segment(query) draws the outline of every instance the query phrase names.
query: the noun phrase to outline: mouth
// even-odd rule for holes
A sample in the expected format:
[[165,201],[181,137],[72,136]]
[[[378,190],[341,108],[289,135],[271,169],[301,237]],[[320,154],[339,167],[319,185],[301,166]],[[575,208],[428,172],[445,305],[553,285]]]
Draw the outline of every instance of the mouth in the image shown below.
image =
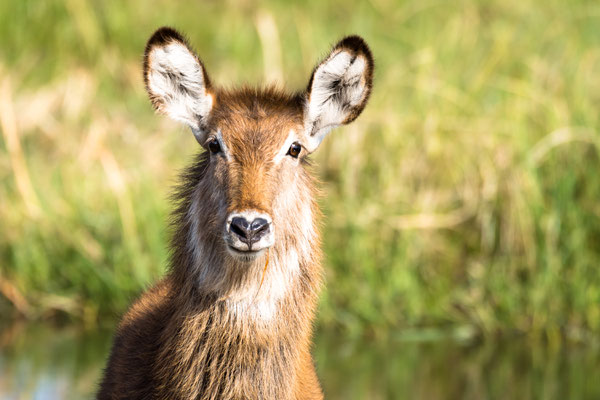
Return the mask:
[[244,261],[249,261],[253,260],[263,253],[264,253],[265,249],[265,248],[257,250],[240,250],[228,244],[227,247],[228,252],[237,258],[238,258]]

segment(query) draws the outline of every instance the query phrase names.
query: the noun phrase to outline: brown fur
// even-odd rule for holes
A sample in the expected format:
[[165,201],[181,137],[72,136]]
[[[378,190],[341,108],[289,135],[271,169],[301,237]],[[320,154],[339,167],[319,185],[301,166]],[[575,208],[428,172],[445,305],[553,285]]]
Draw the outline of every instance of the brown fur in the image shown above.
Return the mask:
[[[209,116],[201,116],[203,127],[209,133],[219,132],[231,158],[202,151],[185,173],[173,199],[177,205],[173,216],[170,265],[167,275],[133,304],[120,323],[97,399],[322,399],[322,395],[310,353],[312,326],[321,279],[320,246],[317,226],[320,213],[316,203],[313,180],[307,170],[306,150],[296,159],[286,156],[279,162],[273,161],[285,146],[290,131],[302,132],[306,93],[289,95],[272,88],[224,90],[210,86],[208,77],[202,68],[207,90],[215,99]],[[276,239],[271,248],[251,262],[241,261],[228,254],[222,234],[228,213],[250,209],[271,215]],[[177,32],[162,28],[151,38],[146,49],[145,68],[148,77],[148,52],[172,40],[186,43]],[[161,110],[165,100],[149,93],[156,108]],[[351,119],[361,111],[351,110]]]

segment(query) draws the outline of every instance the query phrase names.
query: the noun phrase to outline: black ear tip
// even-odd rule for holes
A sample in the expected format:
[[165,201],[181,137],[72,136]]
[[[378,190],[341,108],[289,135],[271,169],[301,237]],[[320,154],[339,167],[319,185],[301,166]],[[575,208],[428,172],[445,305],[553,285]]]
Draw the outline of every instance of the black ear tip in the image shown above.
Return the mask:
[[373,59],[372,54],[370,49],[365,40],[361,37],[357,35],[351,35],[342,39],[335,47],[335,49],[346,49],[351,51],[355,53],[364,55],[369,61],[372,65]]
[[163,45],[173,41],[178,41],[186,44],[186,41],[182,34],[181,34],[176,30],[170,27],[164,26],[155,31],[148,41],[147,45],[147,49],[157,45]]

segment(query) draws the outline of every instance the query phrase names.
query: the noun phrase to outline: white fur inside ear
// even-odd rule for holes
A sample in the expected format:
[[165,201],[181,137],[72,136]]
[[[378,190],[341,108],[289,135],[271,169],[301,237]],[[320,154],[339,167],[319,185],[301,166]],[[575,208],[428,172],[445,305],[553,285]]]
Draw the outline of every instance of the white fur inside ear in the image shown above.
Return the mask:
[[202,67],[196,58],[184,44],[175,41],[165,46],[158,46],[151,50],[149,55],[148,80],[148,88],[152,97],[159,100],[158,105],[160,111],[168,115],[175,120],[188,124],[193,130],[195,135],[202,130],[203,121],[208,115],[212,107],[213,100],[211,95],[206,91]]
[[343,123],[352,112],[354,108],[362,102],[367,91],[363,77],[366,71],[367,65],[366,59],[360,55],[355,56],[346,51],[342,50],[329,56],[315,71],[305,117],[305,123],[306,135],[309,139],[309,150],[313,151],[318,146],[329,131]]

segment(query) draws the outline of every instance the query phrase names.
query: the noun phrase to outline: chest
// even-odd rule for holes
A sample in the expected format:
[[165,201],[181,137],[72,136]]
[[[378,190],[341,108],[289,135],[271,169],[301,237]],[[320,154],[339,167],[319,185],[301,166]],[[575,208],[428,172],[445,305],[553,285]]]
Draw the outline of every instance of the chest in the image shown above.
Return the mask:
[[157,355],[158,361],[155,365],[161,366],[154,371],[159,398],[199,399],[262,399],[269,398],[286,399],[291,398],[295,380],[299,353],[293,335],[281,334],[275,336],[267,334],[255,326],[234,321],[235,315],[224,316],[208,313],[203,318],[186,318],[181,325],[163,338],[164,344]]

